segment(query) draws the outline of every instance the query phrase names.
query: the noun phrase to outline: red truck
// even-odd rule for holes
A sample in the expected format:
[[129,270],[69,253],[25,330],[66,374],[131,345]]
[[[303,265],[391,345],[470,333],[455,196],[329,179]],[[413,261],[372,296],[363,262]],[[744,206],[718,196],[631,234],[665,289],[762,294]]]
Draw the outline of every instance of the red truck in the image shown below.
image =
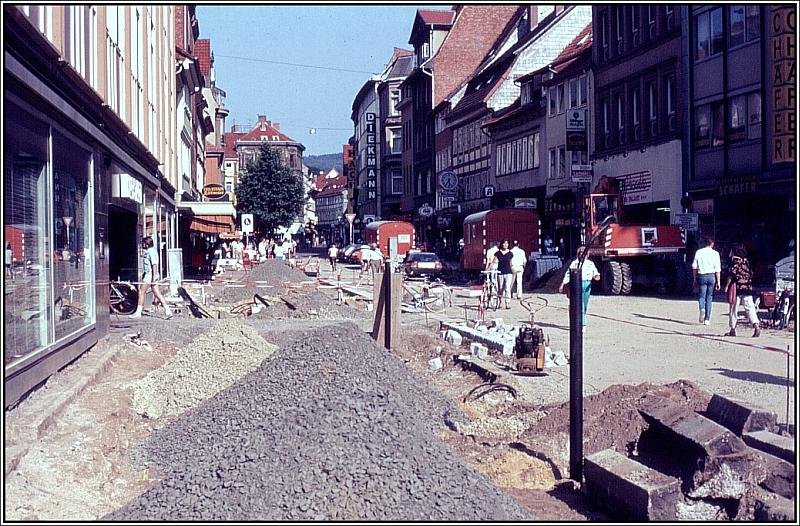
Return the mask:
[[500,208],[502,209],[487,210],[469,215],[463,221],[464,245],[461,257],[461,267],[465,270],[483,270],[487,264],[486,254],[487,250],[499,243],[503,239],[507,239],[511,244],[515,240],[519,241],[519,245],[528,254],[540,250],[541,222],[536,211],[522,208]]
[[364,232],[364,239],[367,244],[376,243],[380,251],[385,257],[390,255],[390,247],[392,243],[392,239],[396,239],[398,256],[403,256],[411,249],[414,244],[414,238],[415,232],[412,224],[404,221],[374,221],[365,226]]

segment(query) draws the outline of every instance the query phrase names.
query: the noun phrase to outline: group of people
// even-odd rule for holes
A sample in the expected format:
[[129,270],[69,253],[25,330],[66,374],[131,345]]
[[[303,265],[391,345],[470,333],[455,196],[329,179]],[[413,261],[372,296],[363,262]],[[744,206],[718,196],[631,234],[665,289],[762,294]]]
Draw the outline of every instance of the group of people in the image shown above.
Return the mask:
[[[740,304],[744,307],[749,321],[754,328],[753,337],[759,337],[761,333],[761,328],[754,300],[753,274],[744,244],[737,243],[729,253],[730,265],[725,290],[728,298],[729,308],[729,332],[724,336],[737,336],[736,329],[738,322],[738,312]],[[706,325],[710,325],[713,297],[713,292],[721,290],[721,263],[720,254],[714,249],[715,241],[709,237],[705,241],[705,246],[696,252],[692,263],[693,275],[693,286],[699,290],[699,312],[698,321]]]
[[[361,254],[361,267],[360,272],[362,273],[372,270],[373,274],[383,272],[383,267],[384,255],[375,242],[360,250]],[[337,261],[340,250],[336,244],[331,244],[328,249],[327,253],[329,262],[333,271],[337,271]]]
[[515,295],[517,299],[522,299],[522,281],[527,260],[527,256],[517,240],[513,240],[513,248],[508,239],[502,239],[498,245],[492,247],[487,253],[487,262],[486,271],[497,271],[496,283],[499,297],[503,299],[505,308],[510,309],[510,301]]
[[240,239],[235,239],[229,242],[225,241],[219,243],[215,251],[215,256],[219,259],[232,259],[241,263],[246,255],[250,261],[264,261],[270,258],[286,260],[295,257],[298,242],[293,239],[268,239],[263,236],[255,246],[251,241],[247,245]]

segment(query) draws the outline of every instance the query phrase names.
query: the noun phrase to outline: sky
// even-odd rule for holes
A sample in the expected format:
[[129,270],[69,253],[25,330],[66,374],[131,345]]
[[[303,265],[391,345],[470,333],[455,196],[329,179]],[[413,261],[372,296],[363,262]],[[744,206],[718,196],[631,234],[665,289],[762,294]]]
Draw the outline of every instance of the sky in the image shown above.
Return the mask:
[[[379,74],[391,57],[394,47],[412,49],[408,42],[417,8],[449,9],[450,3],[419,5],[197,5],[200,38],[210,38],[213,52],[217,86],[226,92],[225,106],[231,111],[226,120],[226,132],[235,124],[254,124],[260,114],[279,124],[282,132],[306,146],[306,156],[340,152],[353,132],[351,117],[353,98],[372,73]],[[308,133],[311,128],[317,129],[315,134]],[[296,65],[277,64],[273,62],[291,63]]]

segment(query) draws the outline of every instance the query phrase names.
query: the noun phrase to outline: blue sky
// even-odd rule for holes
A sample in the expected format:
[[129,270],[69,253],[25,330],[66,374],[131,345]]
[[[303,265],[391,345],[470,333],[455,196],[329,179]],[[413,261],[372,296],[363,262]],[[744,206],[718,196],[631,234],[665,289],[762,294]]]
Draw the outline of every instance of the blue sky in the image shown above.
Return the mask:
[[[342,146],[352,134],[351,108],[354,96],[372,72],[380,73],[391,56],[393,47],[410,48],[408,41],[417,8],[449,9],[450,4],[432,5],[238,5],[220,6],[199,4],[197,10],[201,38],[209,38],[214,53],[217,85],[227,93],[226,106],[230,111],[226,125],[254,123],[260,113],[281,124],[281,131],[305,145],[307,154],[340,153]],[[264,62],[260,60],[357,71],[337,71]],[[317,128],[317,134],[309,134],[309,128]]]

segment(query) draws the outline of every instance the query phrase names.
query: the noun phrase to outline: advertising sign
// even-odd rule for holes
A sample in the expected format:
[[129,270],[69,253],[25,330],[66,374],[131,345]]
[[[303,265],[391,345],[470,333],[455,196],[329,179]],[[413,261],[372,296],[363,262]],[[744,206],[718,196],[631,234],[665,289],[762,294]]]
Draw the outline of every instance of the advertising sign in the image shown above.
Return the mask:
[[683,229],[687,231],[692,232],[698,231],[699,227],[699,214],[695,213],[683,213],[679,214],[676,214],[676,223]]
[[571,178],[572,182],[583,183],[591,183],[593,178],[593,169],[591,165],[571,165]]
[[425,217],[429,217],[433,215],[434,211],[434,210],[431,206],[426,203],[421,206],[418,211],[420,216]]
[[366,182],[366,191],[368,200],[377,200],[377,182],[378,178],[377,155],[377,136],[376,113],[366,113],[366,141],[367,145],[364,151],[366,158],[367,175]]
[[771,131],[771,160],[773,164],[794,162],[796,158],[796,129],[795,125],[796,113],[796,5],[775,5],[769,7],[770,13],[771,42],[768,46],[772,61],[772,67],[767,70],[771,72],[772,88],[773,117],[769,119]]
[[218,200],[224,198],[226,192],[224,186],[220,184],[214,183],[209,183],[204,186],[202,190],[202,195],[206,198],[212,200]]
[[565,112],[566,122],[566,149],[569,151],[588,151],[588,143],[586,127],[586,109],[570,109]]
[[623,205],[628,205],[652,202],[652,183],[651,172],[647,171],[643,171],[625,175],[620,177],[622,183]]
[[586,131],[586,110],[582,109],[570,109],[565,112],[566,116],[566,131]]
[[537,209],[537,198],[514,198],[514,208],[522,208]]

